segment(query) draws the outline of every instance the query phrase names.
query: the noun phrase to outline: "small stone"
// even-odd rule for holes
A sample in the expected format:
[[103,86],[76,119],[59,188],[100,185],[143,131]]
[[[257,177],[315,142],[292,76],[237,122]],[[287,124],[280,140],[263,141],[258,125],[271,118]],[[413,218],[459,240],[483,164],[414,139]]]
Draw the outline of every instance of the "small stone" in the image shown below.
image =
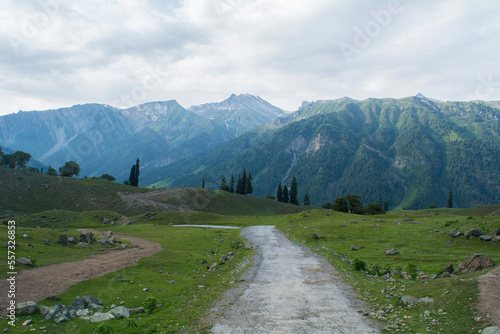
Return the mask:
[[148,291],[148,288],[143,288],[142,290],[144,291]]
[[29,315],[34,314],[38,311],[38,307],[36,303],[33,301],[28,301],[26,302],[18,303],[16,306],[16,313],[20,315]]
[[33,266],[33,263],[28,259],[24,257],[22,257],[15,260],[15,262],[19,264],[27,266],[27,265],[32,266]]
[[351,251],[358,251],[358,248],[353,244],[351,244]]
[[106,313],[96,312],[95,314],[91,316],[90,321],[94,323],[96,323],[110,320],[115,319],[114,315],[110,313]]
[[385,252],[385,254],[390,255],[396,255],[400,253],[394,248],[390,248],[392,249],[387,249]]
[[492,237],[488,235],[481,235],[479,238],[480,240],[485,241],[491,241],[492,239]]

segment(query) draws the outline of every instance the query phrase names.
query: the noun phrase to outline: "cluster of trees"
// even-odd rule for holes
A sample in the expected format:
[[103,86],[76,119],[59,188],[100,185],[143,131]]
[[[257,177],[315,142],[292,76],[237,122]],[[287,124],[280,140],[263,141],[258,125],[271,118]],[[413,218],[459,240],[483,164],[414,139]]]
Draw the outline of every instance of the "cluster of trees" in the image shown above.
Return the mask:
[[31,158],[31,154],[21,151],[16,151],[15,153],[9,154],[4,154],[2,149],[0,146],[0,166],[5,167],[13,168],[14,169],[26,169],[27,164]]
[[[297,181],[294,175],[291,182],[290,190],[286,184],[282,186],[281,181],[277,187],[276,196],[276,200],[283,203],[288,203],[296,205],[299,205],[297,186]],[[304,197],[304,205],[310,205],[310,201],[307,192]]]
[[126,184],[137,187],[139,186],[140,165],[140,161],[138,157],[136,161],[136,162],[131,168],[130,176],[128,181],[124,181],[124,184]]
[[[359,214],[365,214],[369,215],[382,214],[386,213],[387,210],[383,210],[381,201],[378,203],[368,203],[366,207],[364,207],[361,201],[361,196],[357,195],[349,194],[344,197],[337,197],[333,204],[327,202],[322,205],[322,207],[330,209],[341,212]],[[383,207],[387,207],[387,202],[385,202]]]
[[[251,194],[253,193],[253,189],[252,182],[253,178],[251,173],[246,174],[246,168],[244,168],[243,173],[238,176],[238,180],[235,182],[234,174],[231,175],[230,183],[228,184],[224,176],[220,185],[220,189],[232,193],[244,195]],[[201,187],[204,188],[204,181]],[[234,187],[236,183],[236,188]]]

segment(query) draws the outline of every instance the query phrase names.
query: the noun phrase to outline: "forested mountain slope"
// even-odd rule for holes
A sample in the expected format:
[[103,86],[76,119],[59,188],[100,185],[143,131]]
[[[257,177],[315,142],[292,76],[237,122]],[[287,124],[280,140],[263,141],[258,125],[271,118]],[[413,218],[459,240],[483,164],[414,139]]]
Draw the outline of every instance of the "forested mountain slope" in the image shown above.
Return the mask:
[[291,178],[295,175],[299,184],[299,199],[307,192],[313,204],[319,204],[350,193],[361,195],[364,202],[388,202],[390,208],[403,207],[410,209],[426,208],[430,205],[446,206],[449,192],[452,191],[455,206],[463,207],[500,202],[500,144],[499,129],[500,111],[496,102],[441,102],[418,96],[400,99],[370,99],[358,101],[347,98],[331,101],[320,101],[304,104],[294,115],[275,124],[248,132],[236,139],[221,145],[209,153],[163,168],[149,181],[157,186],[200,186],[204,178],[208,188],[217,188],[221,179],[240,172],[245,168],[252,173],[255,196],[274,194],[279,182],[290,185]]

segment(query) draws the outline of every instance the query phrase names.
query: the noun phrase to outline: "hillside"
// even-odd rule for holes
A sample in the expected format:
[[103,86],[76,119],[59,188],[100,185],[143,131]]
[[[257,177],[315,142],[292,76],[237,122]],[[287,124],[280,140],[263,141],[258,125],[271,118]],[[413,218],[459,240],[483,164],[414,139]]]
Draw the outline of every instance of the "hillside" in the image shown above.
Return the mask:
[[500,203],[500,143],[499,130],[500,110],[496,104],[484,102],[440,102],[419,96],[400,99],[372,99],[358,101],[347,98],[331,101],[320,101],[305,104],[292,116],[283,120],[280,126],[270,126],[250,131],[204,155],[188,159],[159,170],[155,177],[147,181],[157,186],[199,186],[203,178],[207,181],[207,188],[218,189],[221,179],[246,168],[254,177],[254,191],[256,196],[274,194],[278,182],[290,185],[292,175],[296,175],[299,184],[299,200],[307,192],[315,205],[352,193],[361,195],[364,202],[387,201],[390,208],[422,209],[433,205],[446,207],[449,191],[452,191],[455,208]]

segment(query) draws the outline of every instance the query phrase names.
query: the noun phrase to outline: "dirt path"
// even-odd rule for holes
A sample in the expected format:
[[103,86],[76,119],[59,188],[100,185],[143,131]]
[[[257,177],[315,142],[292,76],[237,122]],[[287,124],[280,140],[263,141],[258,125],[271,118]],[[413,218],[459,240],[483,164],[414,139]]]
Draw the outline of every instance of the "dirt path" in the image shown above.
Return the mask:
[[316,255],[310,249],[295,246],[283,235],[275,230],[273,226],[254,226],[243,229],[242,233],[258,250],[256,264],[246,275],[247,284],[230,291],[226,296],[211,312],[217,318],[211,332],[220,334],[227,333],[338,333],[380,333],[378,326],[357,312],[361,305],[354,305],[356,298],[352,290],[341,281],[334,268],[324,259]]
[[479,284],[479,291],[480,289],[479,298],[477,305],[478,309],[481,316],[484,320],[490,321],[497,326],[500,326],[500,265],[498,267],[481,276],[478,278]]
[[[116,235],[117,238],[130,241],[134,244],[139,246],[139,248],[127,248],[120,250],[116,250],[101,254],[94,255],[90,258],[78,261],[64,262],[47,266],[21,271],[16,276],[16,303],[27,301],[39,301],[51,296],[65,292],[74,284],[94,278],[99,277],[114,271],[130,266],[136,265],[138,259],[151,256],[154,254],[163,250],[160,244],[135,237],[120,235]],[[8,283],[5,279],[0,282],[0,290],[3,297],[0,299],[1,315],[6,315],[6,308],[8,305],[8,301],[5,297],[8,290]],[[103,232],[90,230],[95,234],[100,234]]]

